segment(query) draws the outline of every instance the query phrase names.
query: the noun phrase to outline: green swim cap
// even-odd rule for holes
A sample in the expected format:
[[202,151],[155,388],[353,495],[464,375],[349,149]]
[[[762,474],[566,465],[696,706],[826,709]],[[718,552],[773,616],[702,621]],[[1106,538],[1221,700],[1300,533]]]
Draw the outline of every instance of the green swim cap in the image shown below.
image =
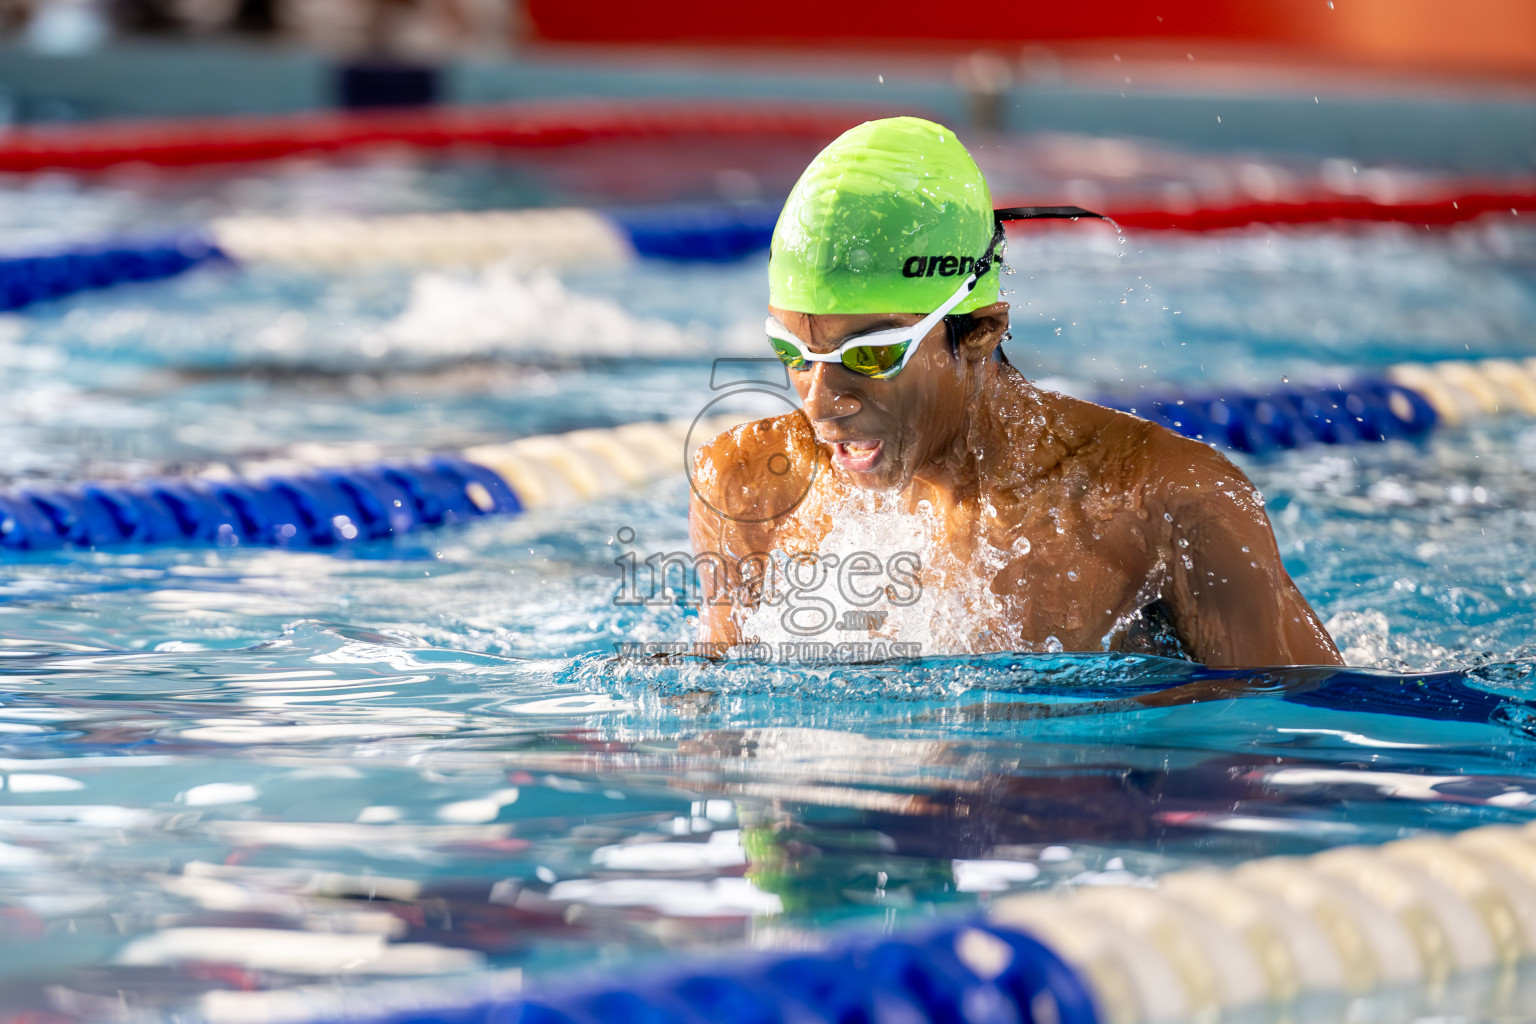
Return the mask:
[[[928,313],[939,307],[969,275],[972,263],[986,251],[994,232],[992,199],[986,181],[969,153],[949,129],[918,117],[898,117],[867,122],[847,131],[825,148],[802,174],[779,217],[772,239],[769,265],[770,305],[804,313]],[[954,312],[962,314],[998,301],[999,261],[995,262]]]

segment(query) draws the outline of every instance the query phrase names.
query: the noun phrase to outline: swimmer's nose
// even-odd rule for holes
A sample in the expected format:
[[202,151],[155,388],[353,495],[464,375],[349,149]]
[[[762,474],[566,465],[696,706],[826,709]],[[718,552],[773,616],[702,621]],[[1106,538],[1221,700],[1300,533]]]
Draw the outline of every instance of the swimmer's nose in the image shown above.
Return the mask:
[[827,363],[813,363],[808,371],[811,381],[810,386],[803,399],[804,410],[813,422],[837,419],[851,415],[862,407],[854,395],[839,386],[838,377],[846,372],[840,367]]

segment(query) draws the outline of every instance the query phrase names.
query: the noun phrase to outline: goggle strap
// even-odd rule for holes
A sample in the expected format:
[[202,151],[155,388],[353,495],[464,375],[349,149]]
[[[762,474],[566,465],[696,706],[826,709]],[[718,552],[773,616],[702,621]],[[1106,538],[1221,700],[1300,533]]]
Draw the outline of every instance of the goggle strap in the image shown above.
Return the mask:
[[998,209],[994,211],[994,219],[999,222],[1032,219],[1069,219],[1086,218],[1109,219],[1103,215],[1075,206],[1029,206]]
[[1036,219],[1067,219],[1092,218],[1110,220],[1107,216],[1076,206],[1028,206],[1005,208],[994,210],[995,229],[993,237],[983,257],[977,261],[974,272],[978,280],[988,272],[995,257],[997,248],[1004,239],[1004,224],[1010,221]]

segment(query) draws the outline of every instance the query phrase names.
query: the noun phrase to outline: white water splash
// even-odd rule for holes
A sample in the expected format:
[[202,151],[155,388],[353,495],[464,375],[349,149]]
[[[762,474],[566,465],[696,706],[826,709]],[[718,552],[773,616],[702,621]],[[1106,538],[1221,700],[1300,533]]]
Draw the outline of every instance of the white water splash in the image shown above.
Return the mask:
[[708,356],[712,351],[711,340],[698,330],[685,329],[665,321],[638,317],[611,300],[574,293],[550,272],[520,273],[509,265],[495,265],[472,276],[443,272],[422,273],[414,279],[407,309],[363,342],[368,355],[450,357],[495,354],[581,355],[589,357],[645,356],[650,358]]
[[[1030,650],[1020,637],[1000,634],[1006,630],[1010,600],[991,592],[990,583],[1009,557],[978,536],[972,557],[958,557],[942,535],[945,519],[921,501],[916,511],[903,510],[894,494],[859,490],[838,499],[831,510],[832,528],[813,553],[815,562],[806,561],[804,552],[775,552],[780,568],[779,602],[764,602],[743,618],[742,633],[770,645],[811,642],[839,644],[873,642],[919,644],[923,656],[972,654],[1002,649]],[[842,571],[858,553],[869,553],[882,569],[878,574],[855,577]],[[880,620],[860,627],[859,616],[873,612]],[[860,599],[882,586],[886,592],[871,602]],[[802,564],[785,566],[799,554]]]
[[1385,612],[1368,608],[1361,611],[1341,611],[1330,617],[1324,627],[1334,639],[1346,664],[1353,667],[1400,671],[1424,671],[1466,660],[1469,651],[1451,648],[1407,634],[1393,632],[1391,621]]

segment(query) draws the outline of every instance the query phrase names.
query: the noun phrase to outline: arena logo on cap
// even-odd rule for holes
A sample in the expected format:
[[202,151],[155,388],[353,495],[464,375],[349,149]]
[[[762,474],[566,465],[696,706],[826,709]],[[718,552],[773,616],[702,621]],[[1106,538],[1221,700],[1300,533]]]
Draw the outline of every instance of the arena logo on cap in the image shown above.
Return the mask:
[[912,256],[905,261],[902,268],[903,277],[911,278],[939,276],[946,277],[970,275],[977,261],[972,257],[957,257],[953,255],[941,256]]

